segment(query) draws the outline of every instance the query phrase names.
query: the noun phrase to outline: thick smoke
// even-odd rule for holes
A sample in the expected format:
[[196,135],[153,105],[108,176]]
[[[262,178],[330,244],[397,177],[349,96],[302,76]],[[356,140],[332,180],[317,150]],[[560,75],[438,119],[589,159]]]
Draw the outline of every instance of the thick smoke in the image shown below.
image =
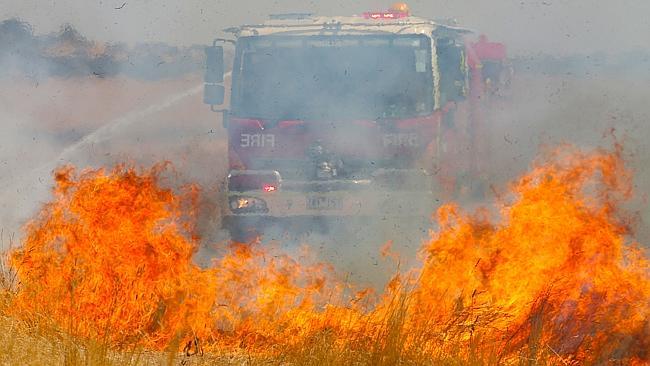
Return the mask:
[[[647,93],[643,87],[650,74],[646,68],[648,57],[637,59],[644,51],[632,51],[615,55],[541,55],[533,58],[513,57],[514,75],[510,86],[487,98],[483,132],[478,138],[489,147],[490,153],[480,157],[488,185],[488,195],[480,199],[468,199],[464,204],[471,208],[482,205],[505,191],[505,184],[526,170],[543,147],[564,143],[571,143],[587,149],[610,146],[621,141],[625,146],[630,164],[637,169],[637,191],[641,196],[650,188],[643,164],[650,155],[644,149],[644,136],[648,136],[648,130],[642,122],[649,117],[642,106]],[[301,48],[295,44],[300,42],[277,40],[273,48],[263,42],[251,44],[242,58],[240,67],[248,68],[250,80],[243,76],[238,91],[242,100],[252,105],[232,104],[233,114],[250,113],[242,117],[261,117],[271,115],[271,119],[284,120],[311,118],[314,124],[323,123],[323,135],[353,147],[362,155],[376,148],[373,140],[356,129],[353,121],[343,125],[334,121],[359,118],[380,119],[381,115],[363,115],[368,109],[355,93],[363,94],[366,90],[383,90],[383,97],[390,97],[395,90],[400,96],[408,96],[408,91],[399,81],[408,80],[408,72],[395,64],[387,66],[389,55],[367,57],[375,49],[368,48],[365,55],[355,57],[345,53],[345,46],[325,51]],[[412,256],[431,224],[424,219],[422,223],[408,219],[383,221],[375,225],[359,222],[354,233],[339,231],[339,226],[312,222],[307,230],[312,234],[300,239],[315,246],[327,259],[340,264],[349,272],[381,272],[386,270],[377,264],[379,247],[388,240],[394,240],[394,247]],[[288,242],[280,227],[266,232],[265,241]],[[380,82],[353,68],[356,61],[364,65],[364,70],[382,69]],[[268,157],[257,169],[271,169],[282,164]],[[637,225],[639,240],[648,243],[644,224],[641,220]],[[632,210],[640,211],[643,221],[649,219],[641,201]],[[383,108],[391,104],[387,99],[376,103]],[[461,184],[472,185],[472,177],[465,177]],[[623,70],[635,71],[634,77],[625,77]],[[411,50],[399,50],[405,59]],[[325,226],[326,235],[313,234],[321,230]],[[408,87],[417,87],[416,83],[409,81]],[[381,89],[390,84],[393,90]],[[345,172],[345,157],[341,170]],[[331,108],[323,112],[323,106]]]
[[106,44],[89,40],[69,25],[62,25],[59,32],[45,35],[34,35],[30,25],[15,18],[0,22],[0,160],[3,170],[0,180],[0,227],[4,234],[2,248],[18,243],[21,233],[21,227],[34,213],[39,205],[47,200],[52,183],[52,172],[56,167],[68,164],[84,167],[108,167],[118,163],[148,166],[161,161],[170,161],[178,171],[169,184],[181,185],[190,182],[199,182],[204,188],[205,225],[218,227],[219,221],[213,222],[220,183],[225,175],[224,166],[219,162],[226,158],[224,141],[215,138],[221,128],[217,116],[201,103],[203,56],[203,46],[179,47],[158,43],[141,43],[130,46],[123,44]]
[[[47,197],[52,183],[51,170],[63,164],[97,167],[123,162],[147,165],[163,160],[172,161],[182,182],[196,181],[203,185],[205,201],[202,228],[207,243],[225,239],[219,223],[222,184],[227,171],[226,136],[218,116],[201,103],[201,76],[203,65],[203,46],[174,46],[163,43],[108,43],[94,41],[81,34],[71,25],[63,25],[58,32],[36,36],[31,26],[17,19],[0,22],[0,116],[1,120],[0,159],[4,172],[0,179],[1,229],[19,235],[21,226]],[[498,195],[505,183],[525,170],[542,145],[569,142],[585,147],[610,146],[613,136],[624,143],[637,176],[636,188],[641,197],[650,190],[650,174],[645,166],[650,156],[646,141],[650,136],[646,121],[650,118],[646,105],[648,96],[648,51],[632,49],[624,53],[520,56],[513,59],[515,74],[511,88],[494,103],[483,138],[489,141],[491,154],[487,163],[494,192]],[[378,249],[389,239],[400,241],[395,246],[412,256],[430,225],[428,217],[419,222],[398,222],[362,225],[352,232],[314,233],[289,241],[281,229],[268,232],[265,241],[286,242],[294,250],[301,243],[312,244],[326,259],[341,262],[348,272],[382,271]],[[337,133],[346,138],[347,143],[372,150],[367,141],[350,130],[338,129]],[[359,113],[349,105],[342,109],[338,103],[337,114],[348,115]],[[639,225],[642,242],[649,242],[646,225]],[[646,223],[649,215],[641,200],[638,209]],[[274,90],[273,98],[282,99],[282,90]],[[328,95],[323,94],[318,99],[326,106]],[[364,259],[366,268],[356,261],[357,256]]]
[[203,65],[203,46],[196,45],[187,47],[174,46],[163,43],[137,43],[131,46],[124,43],[104,43],[89,40],[70,24],[63,24],[58,32],[42,35],[34,35],[31,25],[17,18],[12,18],[0,22],[0,77],[5,78],[20,75],[36,80],[52,77],[60,78],[90,76],[101,78],[124,75],[133,78],[149,80],[176,78],[201,71]]

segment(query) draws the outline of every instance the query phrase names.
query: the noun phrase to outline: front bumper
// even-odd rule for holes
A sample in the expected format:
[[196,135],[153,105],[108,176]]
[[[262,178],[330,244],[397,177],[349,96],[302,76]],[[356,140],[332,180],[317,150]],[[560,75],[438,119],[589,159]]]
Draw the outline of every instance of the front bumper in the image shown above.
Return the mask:
[[441,200],[431,191],[407,191],[372,189],[361,189],[321,191],[294,191],[283,189],[271,192],[260,191],[228,192],[228,216],[235,216],[305,217],[337,217],[346,216],[355,217],[359,216],[372,217],[415,217],[430,216]]
[[260,234],[264,233],[268,235],[274,231],[279,235],[289,232],[293,234],[300,234],[308,232],[313,232],[323,234],[329,234],[333,232],[339,232],[342,226],[361,225],[367,223],[370,218],[366,217],[320,216],[286,216],[256,215],[251,214],[247,215],[228,215],[223,217],[222,225],[232,233],[237,233],[237,237],[243,241],[247,241]]

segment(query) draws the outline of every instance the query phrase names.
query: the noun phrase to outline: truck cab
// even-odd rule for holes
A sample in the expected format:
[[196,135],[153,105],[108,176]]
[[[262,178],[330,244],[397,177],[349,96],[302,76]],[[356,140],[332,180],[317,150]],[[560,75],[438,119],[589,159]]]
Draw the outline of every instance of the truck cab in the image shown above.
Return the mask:
[[[286,14],[272,16],[266,23],[232,28],[233,40],[218,40],[207,51],[205,102],[224,114],[224,124],[228,133],[229,172],[227,186],[227,213],[223,219],[234,240],[242,241],[263,233],[268,226],[301,227],[328,232],[333,222],[344,223],[359,219],[400,218],[429,218],[441,200],[454,193],[456,178],[472,173],[477,145],[472,136],[478,131],[477,114],[470,99],[479,99],[471,68],[479,68],[480,60],[474,60],[466,38],[471,32],[465,28],[412,16],[407,12],[393,9],[385,12],[371,12],[349,17],[322,17],[309,14]],[[234,43],[229,109],[222,108],[225,92],[222,42]],[[441,176],[452,176],[454,182],[445,181]]]

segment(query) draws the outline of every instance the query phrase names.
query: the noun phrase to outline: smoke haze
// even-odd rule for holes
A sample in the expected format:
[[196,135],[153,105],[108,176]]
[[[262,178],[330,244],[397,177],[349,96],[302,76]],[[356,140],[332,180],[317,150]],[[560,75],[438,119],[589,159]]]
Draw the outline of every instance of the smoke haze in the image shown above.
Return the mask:
[[[191,1],[172,3],[161,1],[10,1],[0,8],[0,19],[18,17],[32,25],[22,41],[0,44],[0,51],[9,49],[0,60],[0,165],[4,170],[0,178],[0,225],[7,233],[19,233],[19,227],[47,200],[52,183],[51,172],[55,167],[70,163],[83,167],[108,166],[120,162],[148,165],[165,159],[172,162],[184,180],[202,184],[205,204],[204,234],[218,241],[220,191],[226,172],[226,135],[219,117],[201,103],[201,44],[208,44],[228,26],[262,21],[270,13],[308,11],[328,15],[357,14],[367,10],[387,8],[388,3],[381,2],[211,1]],[[433,18],[457,18],[461,24],[488,34],[491,39],[504,42],[514,59],[515,75],[510,94],[493,110],[488,135],[494,152],[490,164],[497,178],[492,184],[498,189],[529,167],[541,144],[574,143],[582,147],[611,146],[612,134],[625,143],[630,163],[636,171],[636,188],[640,198],[633,207],[646,222],[650,215],[645,195],[650,189],[650,173],[646,166],[650,156],[646,141],[650,137],[648,99],[650,32],[650,2],[628,1],[624,7],[615,2],[569,1],[491,1],[478,3],[463,1],[409,1],[413,14]],[[352,249],[360,256],[370,257],[392,235],[400,235],[398,228],[391,234],[366,227],[359,236],[372,241],[372,247]],[[55,60],[40,51],[67,43],[60,40],[74,41],[72,51]],[[307,241],[327,249],[329,255],[336,251],[327,237],[313,236]],[[639,238],[650,243],[647,224],[639,224]],[[96,49],[109,60],[97,67]],[[358,264],[347,257],[349,267]],[[344,248],[349,242],[335,243]]]
[[[357,14],[370,10],[380,10],[388,7],[390,2],[378,1],[311,1],[281,0],[270,2],[256,0],[232,1],[195,0],[172,2],[161,0],[138,1],[118,0],[97,1],[67,0],[47,1],[29,0],[21,1],[5,0],[0,9],[0,18],[19,17],[33,24],[37,33],[50,33],[64,23],[72,24],[88,37],[102,41],[139,42],[166,42],[178,45],[207,44],[224,28],[241,24],[261,22],[269,13],[296,12],[307,11],[327,15]],[[633,48],[650,48],[650,19],[650,3],[642,0],[630,0],[625,2],[582,0],[492,0],[488,1],[450,0],[427,1],[415,0],[408,2],[414,14],[430,18],[456,18],[462,23],[505,42],[514,55],[547,53],[560,54],[604,52],[614,53]]]

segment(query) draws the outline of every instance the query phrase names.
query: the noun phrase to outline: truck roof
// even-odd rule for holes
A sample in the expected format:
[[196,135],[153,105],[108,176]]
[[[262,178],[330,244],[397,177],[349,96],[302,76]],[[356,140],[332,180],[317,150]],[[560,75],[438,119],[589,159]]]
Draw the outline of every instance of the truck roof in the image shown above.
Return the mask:
[[318,16],[302,13],[272,15],[265,23],[253,25],[244,25],[223,30],[234,34],[239,37],[248,36],[283,35],[320,35],[341,34],[345,35],[354,34],[430,34],[435,31],[441,31],[457,35],[472,32],[468,29],[460,27],[447,21],[438,21],[412,16],[397,17],[393,19],[387,18],[378,18],[374,19],[366,15],[362,16]]

